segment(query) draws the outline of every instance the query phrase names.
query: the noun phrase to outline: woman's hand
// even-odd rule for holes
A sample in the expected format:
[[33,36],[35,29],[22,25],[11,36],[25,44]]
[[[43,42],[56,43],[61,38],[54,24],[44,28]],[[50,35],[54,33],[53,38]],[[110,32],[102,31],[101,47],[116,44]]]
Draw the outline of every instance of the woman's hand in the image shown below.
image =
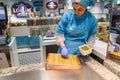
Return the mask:
[[113,41],[109,41],[111,42],[109,43],[115,47],[114,51],[118,52],[120,49],[120,45]]
[[67,48],[64,46],[62,46],[62,51],[61,52],[62,56],[66,57],[67,59],[69,55]]

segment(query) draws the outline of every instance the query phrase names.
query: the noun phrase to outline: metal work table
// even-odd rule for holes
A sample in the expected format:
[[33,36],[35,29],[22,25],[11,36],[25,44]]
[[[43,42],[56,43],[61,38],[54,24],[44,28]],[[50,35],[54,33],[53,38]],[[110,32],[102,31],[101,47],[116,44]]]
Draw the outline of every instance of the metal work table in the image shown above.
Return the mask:
[[83,67],[81,71],[76,70],[72,71],[61,71],[61,70],[59,71],[55,70],[57,71],[53,70],[48,70],[50,71],[42,70],[33,70],[24,72],[20,72],[15,74],[7,75],[0,77],[0,80],[103,80],[102,77],[101,77],[95,72],[86,65],[83,65]]

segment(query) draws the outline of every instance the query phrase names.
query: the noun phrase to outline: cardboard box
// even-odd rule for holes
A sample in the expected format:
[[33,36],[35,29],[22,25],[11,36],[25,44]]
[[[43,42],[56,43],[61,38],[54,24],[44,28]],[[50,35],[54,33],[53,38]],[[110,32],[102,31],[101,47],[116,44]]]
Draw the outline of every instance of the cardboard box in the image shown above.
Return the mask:
[[5,54],[4,53],[0,53],[0,69],[9,67],[8,61]]

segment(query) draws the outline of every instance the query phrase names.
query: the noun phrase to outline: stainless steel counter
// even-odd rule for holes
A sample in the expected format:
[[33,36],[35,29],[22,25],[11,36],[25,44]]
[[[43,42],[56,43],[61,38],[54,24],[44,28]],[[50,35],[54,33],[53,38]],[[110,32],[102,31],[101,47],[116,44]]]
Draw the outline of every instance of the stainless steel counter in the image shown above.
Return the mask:
[[14,74],[12,74],[0,77],[0,80],[103,80],[100,76],[86,65],[84,65],[81,71],[76,70],[72,71],[60,71],[48,70],[50,71],[42,70],[33,70],[29,71],[21,72]]
[[[119,78],[116,74],[119,74],[120,68],[119,68],[120,66],[113,64],[114,63],[108,60],[107,59],[106,63],[112,64],[113,68],[114,68],[118,71],[115,71],[115,73],[111,72],[112,71],[108,69],[112,67],[110,66],[107,67],[107,68],[92,58],[90,58],[90,60],[84,63],[87,65],[83,66],[82,71],[68,71],[70,72],[62,71],[45,71],[44,67],[44,63],[32,64],[28,65],[24,65],[16,67],[11,67],[3,69],[0,69],[0,80],[49,80],[47,79],[56,80],[102,80],[103,77],[103,80],[120,80],[120,76]],[[60,76],[60,79],[55,79],[58,78],[59,78]],[[113,72],[113,69],[112,70]],[[69,79],[66,79],[67,78]]]

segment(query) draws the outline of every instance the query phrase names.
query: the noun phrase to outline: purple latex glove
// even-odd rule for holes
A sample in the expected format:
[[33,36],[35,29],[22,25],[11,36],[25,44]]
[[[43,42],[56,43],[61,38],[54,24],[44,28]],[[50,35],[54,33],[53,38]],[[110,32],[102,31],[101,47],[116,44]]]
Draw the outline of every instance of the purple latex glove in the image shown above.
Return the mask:
[[53,32],[49,30],[48,30],[46,34],[47,37],[54,37],[55,36],[54,32]]
[[61,53],[62,55],[63,56],[67,58],[68,58],[69,53],[68,52],[67,48],[64,46],[63,45]]
[[113,41],[109,41],[111,42],[109,43],[115,47],[114,51],[118,52],[120,49],[120,45]]

